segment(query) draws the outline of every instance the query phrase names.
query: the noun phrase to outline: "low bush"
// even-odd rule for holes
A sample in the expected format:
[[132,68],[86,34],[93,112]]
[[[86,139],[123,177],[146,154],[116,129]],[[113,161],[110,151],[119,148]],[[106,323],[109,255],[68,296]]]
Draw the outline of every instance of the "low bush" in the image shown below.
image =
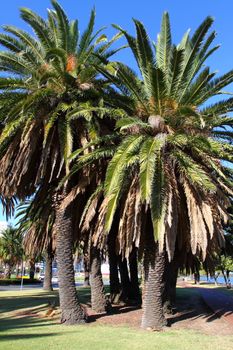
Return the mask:
[[[0,286],[11,285],[20,285],[21,283],[21,278],[13,278],[11,279],[0,279]],[[40,280],[36,279],[25,279],[24,277],[23,281],[23,285],[36,284],[40,284],[41,282]]]

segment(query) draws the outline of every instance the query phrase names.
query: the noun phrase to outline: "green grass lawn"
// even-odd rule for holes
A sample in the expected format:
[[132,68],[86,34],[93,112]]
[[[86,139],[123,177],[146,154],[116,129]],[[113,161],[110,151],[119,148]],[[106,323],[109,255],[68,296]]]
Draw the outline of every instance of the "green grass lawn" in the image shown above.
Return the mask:
[[[145,331],[125,326],[101,325],[95,322],[80,326],[64,326],[59,324],[55,321],[44,317],[39,318],[33,315],[33,311],[43,314],[47,309],[48,301],[58,304],[58,296],[57,291],[50,293],[45,292],[41,290],[32,290],[28,291],[0,292],[0,350],[56,350],[83,350],[99,350],[97,349],[106,350],[136,349],[171,350],[232,350],[233,346],[233,336],[226,336],[222,337],[217,335],[211,336],[188,330],[174,330],[170,328],[163,332],[158,333]],[[82,302],[88,302],[90,295],[90,289],[81,287],[79,290],[80,297]],[[178,298],[185,298],[190,295],[191,290],[178,289]],[[29,309],[31,314],[27,315]]]

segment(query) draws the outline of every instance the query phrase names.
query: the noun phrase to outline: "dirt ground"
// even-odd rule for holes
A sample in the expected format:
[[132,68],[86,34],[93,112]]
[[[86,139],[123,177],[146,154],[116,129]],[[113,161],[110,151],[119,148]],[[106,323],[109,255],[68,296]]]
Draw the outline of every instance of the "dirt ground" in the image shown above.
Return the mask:
[[[168,326],[165,330],[174,329],[189,329],[199,331],[202,333],[210,335],[232,335],[232,327],[224,318],[220,318],[213,314],[213,313],[206,305],[198,293],[194,293],[191,298],[184,299],[177,302],[177,307],[173,315],[168,315]],[[140,325],[142,314],[142,309],[131,307],[119,307],[115,306],[112,313],[108,315],[99,315],[94,313],[90,308],[86,308],[91,322],[95,321],[101,324],[116,325],[126,325],[138,328]]]

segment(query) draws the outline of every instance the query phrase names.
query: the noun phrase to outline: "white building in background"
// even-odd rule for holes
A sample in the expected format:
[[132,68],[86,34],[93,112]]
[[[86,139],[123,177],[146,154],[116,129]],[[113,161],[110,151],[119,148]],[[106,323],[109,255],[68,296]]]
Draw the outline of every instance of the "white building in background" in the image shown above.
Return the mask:
[[5,221],[0,221],[0,235],[1,237],[1,232],[5,230],[8,226],[8,223]]

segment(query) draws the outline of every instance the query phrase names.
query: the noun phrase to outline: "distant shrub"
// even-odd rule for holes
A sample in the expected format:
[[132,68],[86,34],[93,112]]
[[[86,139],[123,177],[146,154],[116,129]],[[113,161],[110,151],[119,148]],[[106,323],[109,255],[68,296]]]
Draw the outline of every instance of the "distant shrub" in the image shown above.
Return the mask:
[[[0,279],[0,286],[13,285],[20,285],[21,283],[21,278],[13,278],[11,279]],[[24,277],[23,281],[23,285],[36,284],[40,284],[41,282],[40,280],[36,279],[25,279]]]

